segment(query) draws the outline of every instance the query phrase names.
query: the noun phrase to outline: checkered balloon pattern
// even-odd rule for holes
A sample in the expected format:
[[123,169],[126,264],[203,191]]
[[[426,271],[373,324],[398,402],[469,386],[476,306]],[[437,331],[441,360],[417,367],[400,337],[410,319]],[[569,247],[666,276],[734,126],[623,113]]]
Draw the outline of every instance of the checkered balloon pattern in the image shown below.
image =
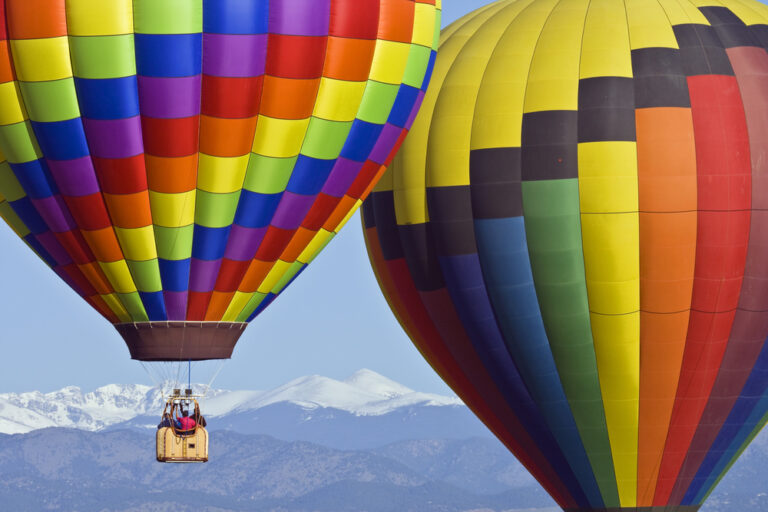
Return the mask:
[[40,258],[102,315],[115,324],[174,321],[247,323],[261,312],[303,270],[355,212],[400,146],[422,101],[432,69],[440,23],[440,0],[3,0],[0,11],[0,215]]
[[362,208],[369,251],[380,285],[399,321],[427,360],[568,512],[695,512],[768,420],[768,5],[752,0],[501,0],[487,5],[444,29],[430,87],[407,141]]

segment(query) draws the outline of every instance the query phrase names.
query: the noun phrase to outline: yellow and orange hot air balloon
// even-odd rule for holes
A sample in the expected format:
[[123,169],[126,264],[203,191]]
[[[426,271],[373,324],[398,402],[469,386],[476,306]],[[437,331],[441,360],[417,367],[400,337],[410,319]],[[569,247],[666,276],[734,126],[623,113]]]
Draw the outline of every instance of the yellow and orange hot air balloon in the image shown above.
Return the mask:
[[694,512],[768,418],[768,7],[752,0],[501,0],[469,15],[444,31],[433,80],[409,138],[363,209],[369,252],[382,288],[401,323],[428,361],[530,470],[566,511]]

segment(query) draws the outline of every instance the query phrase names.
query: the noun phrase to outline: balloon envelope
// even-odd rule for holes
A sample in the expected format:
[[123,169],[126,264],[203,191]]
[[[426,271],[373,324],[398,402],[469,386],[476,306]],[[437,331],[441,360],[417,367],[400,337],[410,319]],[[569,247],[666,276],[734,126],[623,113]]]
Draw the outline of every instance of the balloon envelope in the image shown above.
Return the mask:
[[426,359],[567,510],[695,511],[766,420],[768,411],[768,171],[768,7],[753,1],[504,0],[472,13],[444,31],[432,82],[421,111],[401,152],[364,206],[364,223],[371,261],[394,313]]
[[434,60],[441,2],[432,0],[0,0],[0,140],[0,214],[26,243],[69,285],[120,330],[136,360],[228,358],[245,325],[262,311],[305,267],[357,209],[408,130],[422,98]]

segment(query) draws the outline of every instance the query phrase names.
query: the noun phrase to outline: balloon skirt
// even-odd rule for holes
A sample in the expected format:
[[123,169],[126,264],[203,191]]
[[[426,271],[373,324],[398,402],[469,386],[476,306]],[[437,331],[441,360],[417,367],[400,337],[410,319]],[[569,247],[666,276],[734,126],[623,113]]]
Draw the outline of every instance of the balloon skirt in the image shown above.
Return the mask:
[[115,326],[128,346],[132,359],[144,361],[193,361],[231,358],[235,345],[248,323],[220,322],[172,322],[148,322],[119,324]]

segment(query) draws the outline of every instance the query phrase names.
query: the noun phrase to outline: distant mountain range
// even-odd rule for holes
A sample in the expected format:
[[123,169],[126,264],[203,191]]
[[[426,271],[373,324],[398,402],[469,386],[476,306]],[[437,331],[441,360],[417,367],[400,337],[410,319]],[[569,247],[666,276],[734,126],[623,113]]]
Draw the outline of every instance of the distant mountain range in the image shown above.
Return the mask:
[[[207,418],[213,419],[212,428],[241,429],[244,423],[257,416],[261,422],[270,414],[263,411],[303,411],[302,422],[311,421],[318,413],[322,418],[329,411],[360,418],[385,416],[400,411],[439,409],[464,413],[466,409],[458,398],[414,391],[372,371],[363,369],[343,381],[317,376],[300,377],[270,391],[238,391],[210,390],[200,403]],[[157,388],[140,385],[113,385],[101,387],[92,392],[84,392],[76,387],[67,387],[51,393],[32,392],[0,394],[0,433],[23,433],[42,428],[63,427],[92,431],[97,431],[112,427],[153,427],[157,422],[163,407],[162,395]],[[473,418],[473,434],[484,433],[483,427]]]
[[[369,449],[404,440],[417,439],[461,439],[492,436],[458,398],[417,392],[369,370],[360,370],[343,381],[317,376],[301,377],[269,391],[237,391],[211,390],[200,404],[211,431],[225,430],[248,434],[270,435],[287,441],[307,441],[341,449]],[[89,393],[72,386],[50,393],[33,392],[0,394],[0,433],[24,433],[43,428],[62,427],[90,431],[133,429],[144,431],[156,428],[164,404],[157,388],[139,385],[107,385]]]
[[[518,511],[553,512],[560,510],[518,463],[457,398],[417,392],[371,371],[362,370],[342,381],[316,376],[302,377],[270,391],[212,391],[202,404],[211,430],[211,462],[199,466],[162,465],[155,462],[153,433],[163,404],[158,389],[137,385],[109,385],[88,393],[72,386],[52,393],[0,394],[0,466],[0,501],[2,510],[27,511],[131,512],[192,511],[219,512],[249,511],[280,512],[501,512]],[[701,512],[765,512],[768,508],[768,437],[760,435],[715,492]]]
[[[273,512],[478,512],[526,510],[553,512],[558,510],[530,477],[524,474],[511,457],[499,451],[490,440],[443,442],[412,442],[384,447],[384,453],[373,451],[338,450],[304,442],[284,442],[267,436],[245,435],[229,432],[214,432],[211,437],[212,459],[208,464],[186,465],[165,465],[154,462],[150,435],[134,431],[89,432],[70,429],[52,428],[14,436],[0,436],[0,502],[3,510],[18,512],[47,510],[88,512],[127,511],[223,512],[246,511]],[[499,480],[492,489],[481,480],[489,478]],[[517,488],[502,485],[504,479],[516,482]],[[470,489],[473,483],[480,483],[480,489]]]
[[[94,432],[50,427],[25,434],[0,435],[0,509],[18,512],[56,511],[103,512],[560,512],[552,501],[516,461],[498,443],[490,439],[402,441],[373,450],[340,450],[302,441],[283,441],[267,436],[220,431],[211,433],[211,461],[203,465],[165,465],[154,462],[152,436],[147,432],[128,430]],[[768,498],[763,491],[768,474],[764,461],[768,453],[766,443],[758,442],[728,476],[701,512],[763,512],[768,509]]]

